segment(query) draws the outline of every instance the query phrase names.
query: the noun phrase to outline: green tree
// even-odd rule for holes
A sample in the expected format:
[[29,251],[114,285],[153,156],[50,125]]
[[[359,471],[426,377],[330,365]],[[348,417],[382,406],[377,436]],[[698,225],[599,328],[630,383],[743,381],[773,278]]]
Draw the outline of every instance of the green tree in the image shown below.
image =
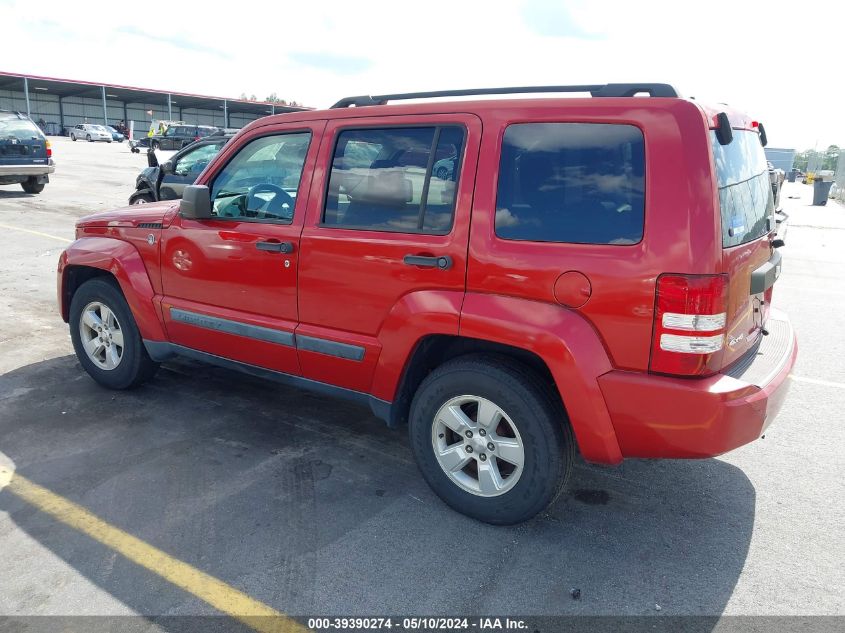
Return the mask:
[[796,153],[793,163],[794,168],[803,171],[801,172],[806,172],[809,160],[809,156],[812,150],[804,150],[806,151]]
[[836,169],[838,157],[840,153],[840,147],[832,143],[827,149],[824,156],[822,169],[830,170],[834,170]]

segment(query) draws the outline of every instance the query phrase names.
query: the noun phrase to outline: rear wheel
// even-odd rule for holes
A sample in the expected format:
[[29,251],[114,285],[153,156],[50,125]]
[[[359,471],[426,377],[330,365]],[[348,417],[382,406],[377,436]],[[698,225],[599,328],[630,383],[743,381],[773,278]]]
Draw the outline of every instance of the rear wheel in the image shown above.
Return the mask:
[[147,353],[131,311],[116,282],[105,278],[96,278],[86,282],[77,289],[71,301],[69,319],[71,339],[77,356],[84,369],[99,384],[112,389],[125,389],[135,387],[153,376],[158,366]]
[[558,496],[569,476],[574,458],[574,440],[563,410],[545,385],[531,370],[502,356],[467,356],[450,361],[433,371],[423,382],[413,399],[409,428],[412,450],[424,477],[434,491],[452,508],[476,519],[495,524],[512,524],[527,520],[543,510]]
[[25,181],[21,183],[22,188],[26,193],[33,194],[37,194],[43,191],[45,187],[45,183],[38,183],[36,177],[30,177]]
[[445,167],[441,167],[437,169],[436,174],[437,178],[442,180],[446,180],[448,177],[448,171]]

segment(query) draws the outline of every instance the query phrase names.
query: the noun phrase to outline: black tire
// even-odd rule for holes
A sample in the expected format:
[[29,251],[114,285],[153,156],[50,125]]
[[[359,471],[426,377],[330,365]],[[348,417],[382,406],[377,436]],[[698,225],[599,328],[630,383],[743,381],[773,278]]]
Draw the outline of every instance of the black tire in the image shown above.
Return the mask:
[[130,205],[151,203],[155,201],[151,194],[146,192],[142,193],[137,193],[137,192],[131,196],[129,200]]
[[436,173],[436,177],[442,180],[447,180],[448,178],[448,171],[445,167],[441,167],[437,169]]
[[71,133],[70,137],[73,142],[76,142],[77,138],[76,138],[75,134]]
[[[130,309],[118,285],[112,278],[101,277],[89,280],[78,288],[72,298],[69,313],[70,334],[75,352],[83,368],[98,384],[111,389],[128,389],[133,388],[152,378],[159,365],[149,357]],[[99,302],[105,305],[115,314],[123,332],[124,344],[122,358],[114,369],[106,370],[99,367],[89,358],[83,347],[80,330],[80,321],[84,308],[92,302]]]
[[38,183],[35,177],[30,177],[25,181],[21,183],[22,188],[26,193],[33,194],[38,194],[42,192],[45,187],[45,183]]
[[[549,387],[529,368],[506,357],[491,355],[469,355],[452,360],[434,370],[423,382],[415,394],[411,408],[409,430],[411,446],[422,475],[433,490],[444,502],[457,511],[484,522],[500,525],[515,524],[529,519],[549,506],[559,495],[569,478],[574,460],[575,444],[572,432],[562,406]],[[490,400],[506,413],[518,430],[524,448],[524,463],[522,472],[513,487],[498,496],[484,497],[465,490],[447,476],[437,459],[432,443],[435,418],[441,406],[453,398],[469,394]]]
[[90,134],[88,135],[86,135],[86,140],[89,142],[93,142],[91,137]]

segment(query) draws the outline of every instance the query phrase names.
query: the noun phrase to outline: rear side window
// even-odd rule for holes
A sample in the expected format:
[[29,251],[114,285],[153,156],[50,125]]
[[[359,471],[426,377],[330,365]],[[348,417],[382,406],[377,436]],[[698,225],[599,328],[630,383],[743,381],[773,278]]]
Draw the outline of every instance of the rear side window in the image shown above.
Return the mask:
[[456,126],[433,127],[354,129],[342,131],[337,137],[322,225],[329,226],[380,231],[443,234],[448,233],[452,225],[458,175],[464,142],[464,129]]
[[720,145],[714,130],[710,132],[719,191],[723,244],[725,248],[742,244],[759,238],[767,234],[773,225],[774,201],[765,155],[757,131],[733,130],[733,140],[727,145]]
[[503,239],[548,242],[599,244],[633,244],[642,240],[644,219],[644,142],[642,133],[636,126],[618,124],[565,123],[527,123],[508,126],[504,135],[499,175],[495,227],[496,235]]

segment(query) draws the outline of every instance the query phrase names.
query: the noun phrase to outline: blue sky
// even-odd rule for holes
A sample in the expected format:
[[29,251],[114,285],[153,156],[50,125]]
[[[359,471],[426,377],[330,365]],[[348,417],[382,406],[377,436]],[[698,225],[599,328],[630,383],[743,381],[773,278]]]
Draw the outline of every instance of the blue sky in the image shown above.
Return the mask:
[[[272,94],[322,108],[347,95],[488,86],[652,81],[669,83],[702,101],[730,103],[765,123],[772,145],[803,148],[845,143],[845,87],[842,77],[844,7],[833,0],[820,0],[807,9],[794,2],[709,0],[705,3],[654,1],[520,0],[497,2],[469,0],[428,0],[418,3],[377,0],[314,0],[304,3],[269,3],[241,0],[222,16],[208,3],[182,3],[177,10],[163,0],[136,2],[89,0],[69,4],[56,0],[0,0],[0,70],[231,97],[246,93],[262,98]],[[71,14],[87,16],[85,20],[70,19]]]

